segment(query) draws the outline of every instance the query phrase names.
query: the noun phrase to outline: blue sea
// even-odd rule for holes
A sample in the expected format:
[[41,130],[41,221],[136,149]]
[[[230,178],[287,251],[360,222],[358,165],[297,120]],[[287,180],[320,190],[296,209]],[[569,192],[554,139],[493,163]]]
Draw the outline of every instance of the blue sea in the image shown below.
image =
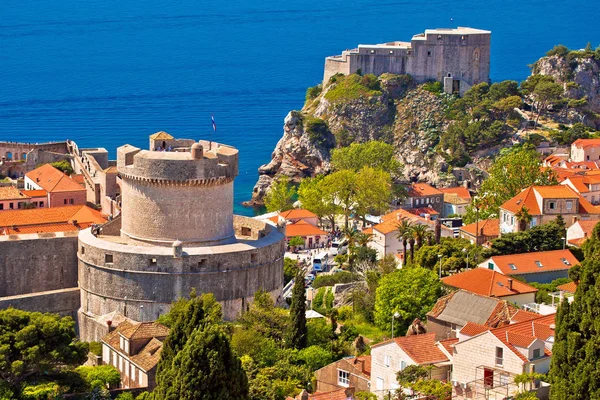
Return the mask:
[[[273,148],[282,134],[283,119],[289,110],[302,108],[306,88],[320,82],[325,57],[360,44],[409,39],[426,28],[468,26],[492,30],[491,80],[525,79],[529,72],[528,66],[556,44],[561,43],[573,48],[583,48],[589,40],[596,47],[600,42],[600,1],[512,0],[399,1],[333,0],[192,1],[40,0],[1,0],[0,8],[0,140],[39,142],[72,139],[82,147],[106,147],[114,158],[116,147],[126,143],[147,147],[149,134],[163,130],[177,137],[211,139],[236,146],[240,151],[240,174],[235,183],[235,212],[251,216],[253,210],[242,207],[241,202],[248,199],[257,177],[257,167],[269,161]],[[214,113],[218,129],[213,134],[210,117]]]

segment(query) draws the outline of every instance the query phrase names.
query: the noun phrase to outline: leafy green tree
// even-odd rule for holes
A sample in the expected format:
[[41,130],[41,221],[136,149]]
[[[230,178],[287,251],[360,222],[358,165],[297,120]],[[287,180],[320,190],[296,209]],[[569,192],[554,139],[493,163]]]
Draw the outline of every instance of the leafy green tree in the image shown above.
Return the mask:
[[116,368],[111,365],[103,365],[99,366],[80,366],[74,370],[86,381],[90,388],[93,388],[99,386],[105,388],[108,386],[113,387],[117,387],[121,380],[120,372]]
[[135,400],[135,398],[131,392],[123,392],[116,397],[116,400]]
[[499,238],[492,240],[490,250],[484,252],[484,256],[489,257],[489,256],[515,254],[542,251],[558,250],[563,248],[564,242],[562,238],[567,234],[565,228],[556,221],[552,221],[543,225],[536,226],[524,232],[510,233],[504,234]]
[[412,268],[406,268],[389,274],[382,277],[376,292],[375,313],[375,323],[382,329],[389,333],[391,327],[392,315],[398,311],[400,317],[396,319],[394,326],[397,333],[405,331],[410,323],[416,318],[424,318],[426,313],[432,308],[441,293],[441,284],[435,272],[424,268],[416,267]]
[[389,207],[391,200],[392,193],[391,189],[392,183],[391,178],[389,173],[384,171],[365,166],[357,173],[355,182],[356,186],[355,205],[354,210],[356,214],[363,217],[367,214],[372,212],[378,214],[384,213]]
[[284,261],[284,284],[286,284],[291,280],[298,274],[300,270],[298,265],[298,261],[285,256]]
[[43,374],[58,372],[64,368],[81,364],[86,359],[88,351],[88,343],[76,341],[75,322],[69,317],[62,318],[56,314],[44,314],[37,312],[29,312],[11,308],[0,311],[0,381],[4,381],[17,398],[26,379],[38,377]]
[[333,357],[330,351],[329,351],[319,346],[314,345],[301,350],[298,354],[298,359],[304,362],[311,371],[315,371],[327,365],[332,362]]
[[333,196],[327,191],[327,187],[323,183],[323,176],[319,176],[312,178],[306,178],[302,180],[298,190],[299,200],[303,208],[315,213],[321,221],[324,217],[329,220],[331,226],[335,226],[335,215],[339,212],[338,207],[335,203]]
[[273,300],[268,292],[262,290],[255,292],[254,300],[247,311],[240,317],[238,321],[243,328],[252,332],[274,340],[279,345],[283,346],[289,322],[288,314],[285,310],[276,307]]
[[538,113],[536,119],[535,124],[536,128],[541,114],[548,109],[550,105],[557,103],[561,98],[563,91],[562,86],[554,82],[546,81],[541,81],[535,88],[533,92],[533,96],[536,101],[536,106]]
[[269,191],[267,193],[264,200],[268,212],[279,211],[286,211],[293,208],[294,198],[296,195],[296,189],[290,182],[288,177],[282,175],[274,180]]
[[300,273],[296,276],[292,292],[292,297],[290,309],[290,324],[291,328],[290,337],[290,346],[299,350],[305,348],[307,344],[306,307],[306,292],[304,284],[304,275]]
[[348,226],[349,217],[355,204],[356,194],[356,173],[350,170],[339,170],[325,176],[320,187],[323,187],[324,193],[334,199],[339,209],[339,213],[343,215],[345,220],[345,226]]
[[[24,387],[21,393],[21,400],[42,400],[59,398],[63,391],[58,383],[54,382],[45,382],[32,385],[28,385]],[[13,397],[4,397],[0,391],[0,398],[5,399]]]
[[590,137],[587,126],[580,122],[574,124],[569,128],[565,130],[553,131],[550,133],[550,137],[560,145],[571,145],[575,141],[579,139],[586,139]]
[[557,185],[556,177],[553,171],[541,168],[540,154],[532,146],[526,145],[497,158],[489,171],[489,177],[483,182],[478,194],[479,208],[478,213],[475,203],[467,207],[467,213],[464,218],[466,223],[475,222],[478,216],[480,220],[499,216],[499,207],[505,202],[520,193],[522,189],[535,185]]
[[332,150],[331,163],[334,170],[350,170],[358,172],[365,167],[368,167],[386,172],[395,177],[402,174],[403,165],[396,159],[395,154],[396,148],[389,144],[379,141],[369,141],[365,143],[353,143],[349,146]]
[[[204,329],[198,328],[193,331],[184,347],[173,359],[173,380],[168,383],[167,387],[157,387],[154,393],[163,394],[165,399],[174,399],[191,400],[200,399],[205,400],[248,399],[248,383],[246,373],[242,368],[240,360],[232,351],[227,336],[216,326],[210,325]],[[162,398],[155,395],[155,399]]]
[[598,322],[598,310],[600,310],[600,225],[596,225],[588,242],[593,242],[586,249],[585,259],[580,265],[581,273],[573,303],[569,304],[565,298],[558,309],[556,317],[555,342],[552,350],[553,354],[550,371],[551,399],[591,399],[600,397],[600,388],[598,376],[600,375],[600,326]]
[[52,166],[70,176],[74,171],[69,161],[67,160],[62,160],[62,161],[51,163]]
[[289,241],[288,244],[292,249],[292,251],[296,251],[296,250],[299,246],[303,246],[305,245],[305,241],[302,237],[298,236],[294,236],[296,237],[292,237]]

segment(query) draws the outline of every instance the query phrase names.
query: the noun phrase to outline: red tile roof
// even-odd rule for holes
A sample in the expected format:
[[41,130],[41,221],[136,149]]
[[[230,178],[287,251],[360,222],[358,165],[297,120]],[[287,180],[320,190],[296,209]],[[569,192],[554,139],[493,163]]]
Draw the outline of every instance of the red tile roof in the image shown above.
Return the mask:
[[471,270],[463,272],[443,278],[442,282],[447,285],[455,288],[462,289],[478,294],[493,297],[500,297],[509,296],[527,293],[534,293],[539,290],[525,283],[516,280],[512,280],[512,289],[509,289],[509,277],[494,271],[484,268],[476,268]]
[[443,193],[441,191],[425,183],[413,183],[408,189],[408,197],[421,197],[426,196],[439,195]]
[[[557,250],[507,255],[501,256],[494,256],[489,259],[506,275],[516,275],[536,273],[552,271],[567,270],[573,266],[580,263],[569,250]],[[488,261],[480,268],[487,268]],[[513,269],[509,264],[515,265]],[[537,264],[539,262],[541,266]]]
[[28,178],[48,192],[59,192],[84,191],[86,189],[61,171],[49,164],[45,164],[26,174]]
[[424,214],[436,215],[440,214],[432,208],[430,207],[422,207],[420,208],[415,208],[407,209],[405,210],[414,215],[421,216]]
[[15,187],[13,186],[8,186],[4,187],[0,187],[0,200],[23,200],[28,199],[28,197]]
[[304,209],[290,209],[292,210],[285,211],[280,213],[279,215],[285,219],[310,218],[314,218],[318,216],[317,215],[308,210]]
[[22,190],[21,192],[25,195],[31,198],[40,197],[47,197],[47,191],[43,190]]
[[[101,213],[86,206],[76,205],[78,206],[69,206],[50,208],[27,209],[21,210],[8,210],[0,213],[0,233],[8,234],[17,233],[31,233],[52,232],[69,231],[73,230],[84,229],[94,223],[99,224],[104,223],[108,220]],[[73,224],[76,220],[77,225]]]
[[303,220],[300,220],[294,223],[286,225],[286,237],[306,236],[327,235],[327,232],[324,231]]
[[[499,223],[499,219],[490,219],[486,220],[481,220],[477,223],[472,223],[461,227],[460,230],[474,237],[477,236],[476,230],[479,229],[479,236],[494,237],[498,237],[500,234]],[[481,232],[483,229],[483,235]]]
[[462,334],[468,336],[475,336],[484,332],[488,331],[490,328],[486,326],[474,323],[475,322],[468,322],[467,324],[460,329],[460,334]]
[[426,334],[398,337],[372,346],[372,349],[388,343],[394,342],[416,363],[421,365],[426,364],[432,364],[449,360],[446,356],[435,344],[435,333],[426,333]]
[[574,282],[568,282],[568,283],[561,285],[557,286],[557,288],[558,290],[567,292],[571,293],[575,293],[575,292],[577,288],[577,284]]
[[539,314],[521,309],[515,313],[511,320],[511,323],[515,323],[519,322],[528,321],[539,318],[541,314]]
[[455,194],[462,198],[466,200],[470,200],[472,198],[468,189],[462,186],[457,187],[448,188],[444,188],[438,189],[445,194]]
[[450,339],[445,339],[438,342],[449,354],[453,354],[453,345],[457,343],[459,339],[457,338],[448,338]]
[[[494,335],[516,355],[525,362],[530,361],[520,352],[513,346],[528,347],[536,338],[545,341],[554,335],[555,313],[550,315],[542,316],[534,320],[521,322],[494,329],[489,331]],[[545,355],[551,355],[551,352],[545,348]]]
[[[382,222],[373,226],[372,228],[385,235],[393,232],[397,230],[398,223],[402,220],[407,220],[413,223],[418,224],[424,224],[428,226],[433,230],[436,222],[431,220],[426,219],[417,215],[413,214],[406,210],[402,209],[398,209],[382,216]],[[441,227],[442,230],[450,230],[446,226],[442,224]]]
[[600,139],[577,139],[576,141],[572,143],[572,147],[573,146],[580,148],[600,147]]
[[527,206],[528,212],[532,215],[542,215],[536,196],[536,194],[545,199],[576,199],[579,203],[579,208],[578,213],[583,214],[600,214],[599,210],[586,200],[578,193],[567,185],[560,185],[551,186],[532,186],[525,189],[517,195],[503,204],[501,208],[513,213],[517,213],[523,206]]

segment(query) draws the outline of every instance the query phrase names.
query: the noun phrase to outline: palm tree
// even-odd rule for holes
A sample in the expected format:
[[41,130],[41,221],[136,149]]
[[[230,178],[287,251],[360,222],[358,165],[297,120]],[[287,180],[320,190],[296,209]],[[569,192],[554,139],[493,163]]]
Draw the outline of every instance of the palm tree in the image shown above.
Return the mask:
[[358,232],[356,236],[356,242],[360,247],[364,247],[368,245],[368,243],[372,241],[373,239],[373,234],[370,234],[362,232]]
[[358,231],[351,227],[345,226],[342,231],[344,235],[348,241],[348,263],[350,271],[352,275],[351,282],[352,280],[352,296],[353,314],[355,311],[355,295],[354,272],[354,258],[353,251],[359,235],[363,233]]
[[430,227],[424,224],[418,224],[413,227],[412,231],[416,241],[416,250],[420,249],[431,232]]
[[519,231],[525,231],[527,228],[527,226],[531,221],[533,217],[532,216],[529,212],[528,208],[524,205],[515,215],[515,216],[519,222]]
[[408,261],[407,260],[407,244],[409,240],[412,236],[413,223],[406,219],[402,219],[397,225],[397,234],[396,236],[398,240],[402,241],[403,247],[404,262]]

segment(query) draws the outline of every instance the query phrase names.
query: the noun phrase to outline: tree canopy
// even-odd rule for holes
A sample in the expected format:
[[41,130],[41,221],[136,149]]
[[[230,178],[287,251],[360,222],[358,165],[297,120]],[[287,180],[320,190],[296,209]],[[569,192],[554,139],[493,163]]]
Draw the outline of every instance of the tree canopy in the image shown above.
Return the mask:
[[71,317],[61,317],[55,314],[44,314],[37,312],[28,312],[10,308],[0,311],[0,378],[16,395],[20,392],[22,384],[26,379],[50,373],[56,373],[67,367],[77,366],[87,358],[88,347],[87,343],[80,342],[76,339],[75,324]]
[[351,170],[355,172],[359,171],[364,167],[368,167],[386,172],[394,176],[401,176],[403,166],[395,157],[395,147],[384,142],[378,141],[370,141],[365,143],[352,143],[350,146],[333,149],[331,157],[331,163],[334,170]]
[[524,145],[509,152],[497,158],[489,171],[489,177],[485,179],[479,191],[479,195],[467,209],[467,213],[464,218],[466,223],[476,222],[477,216],[477,207],[479,207],[479,220],[490,218],[497,218],[499,214],[499,207],[505,202],[520,193],[522,189],[535,185],[553,185],[558,184],[553,170],[541,168],[540,156],[532,146]]
[[267,193],[264,199],[265,205],[268,212],[279,211],[286,211],[293,208],[294,199],[296,195],[296,188],[290,182],[289,178],[286,176],[280,176],[274,180],[269,191]]
[[394,326],[395,334],[405,331],[415,318],[424,318],[426,313],[432,308],[441,293],[441,283],[436,273],[428,269],[417,267],[412,268],[406,268],[383,276],[379,282],[376,293],[375,310],[375,323],[382,329],[388,333],[391,329],[393,313],[399,312],[400,317],[395,319]]
[[598,322],[598,311],[600,307],[600,225],[596,225],[588,242],[592,244],[586,248],[585,260],[580,264],[580,277],[573,303],[569,304],[566,297],[559,307],[556,317],[555,342],[552,350],[553,354],[550,371],[551,390],[550,399],[591,399],[600,397],[600,336],[600,326]]

